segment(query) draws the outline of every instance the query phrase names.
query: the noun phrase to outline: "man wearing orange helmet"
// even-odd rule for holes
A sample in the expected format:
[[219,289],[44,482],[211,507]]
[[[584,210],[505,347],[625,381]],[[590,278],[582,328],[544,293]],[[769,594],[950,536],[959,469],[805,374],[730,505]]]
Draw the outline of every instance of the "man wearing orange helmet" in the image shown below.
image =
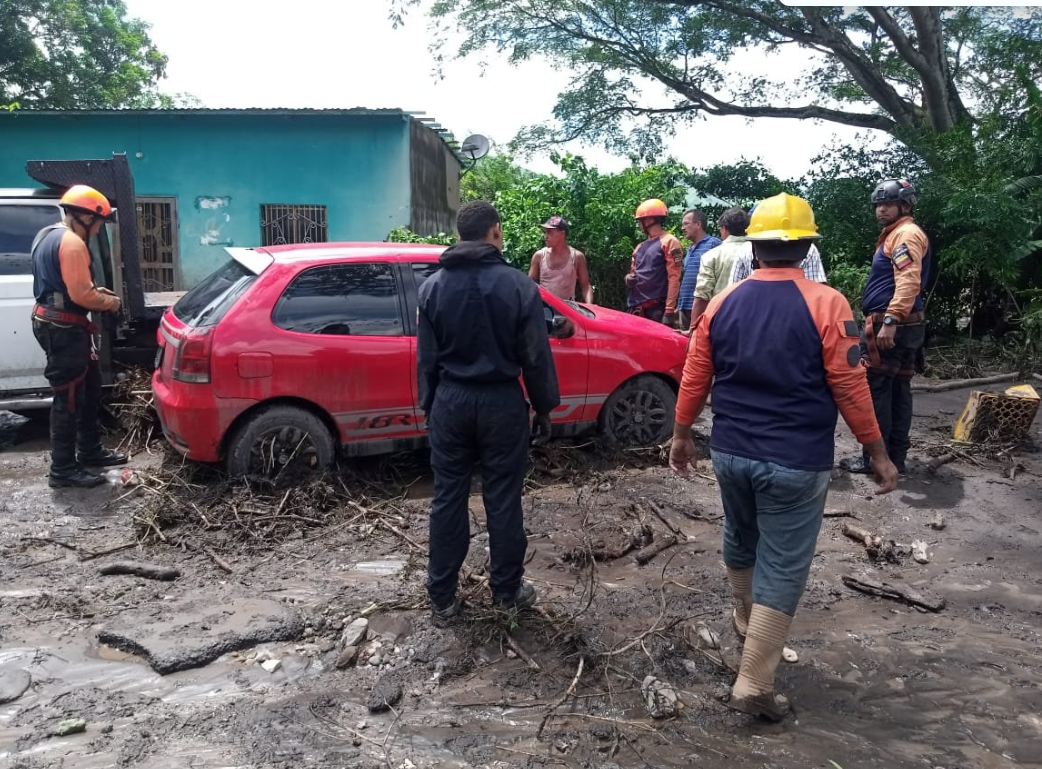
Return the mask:
[[47,359],[45,374],[53,390],[50,424],[52,449],[49,482],[50,487],[93,487],[105,480],[84,468],[123,465],[128,458],[101,445],[98,410],[100,404],[101,378],[93,343],[94,327],[87,316],[89,312],[117,311],[121,300],[108,289],[94,285],[88,243],[115,214],[107,198],[96,190],[85,185],[74,185],[61,197],[61,205],[66,215],[63,222],[46,228],[36,236],[32,249],[35,305],[33,311],[33,332]]
[[635,217],[647,238],[633,252],[631,270],[624,280],[628,289],[627,306],[629,312],[669,326],[675,326],[682,273],[684,250],[678,239],[663,228],[668,212],[666,204],[658,199],[649,199],[641,203],[636,210]]

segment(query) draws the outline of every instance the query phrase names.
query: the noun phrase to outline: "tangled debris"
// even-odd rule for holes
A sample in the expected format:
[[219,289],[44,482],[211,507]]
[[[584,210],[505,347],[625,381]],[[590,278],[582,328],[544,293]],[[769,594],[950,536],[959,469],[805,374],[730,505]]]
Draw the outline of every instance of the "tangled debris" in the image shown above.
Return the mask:
[[117,430],[122,436],[118,445],[118,450],[136,453],[147,449],[152,444],[162,438],[162,431],[157,413],[154,406],[154,399],[151,387],[151,374],[147,369],[134,367],[120,373],[114,386],[107,407],[117,423]]
[[225,571],[232,569],[212,550],[243,550],[253,552],[266,549],[292,538],[299,538],[306,529],[335,526],[350,528],[361,537],[367,537],[380,530],[393,534],[414,549],[424,550],[402,530],[409,525],[399,506],[404,500],[405,486],[394,482],[383,484],[371,476],[364,484],[334,471],[308,479],[281,478],[276,481],[260,478],[228,478],[207,467],[178,463],[171,458],[154,474],[142,474],[141,482],[123,496],[137,495],[133,517],[138,536],[144,541],[168,542],[174,536],[183,547],[203,549]]

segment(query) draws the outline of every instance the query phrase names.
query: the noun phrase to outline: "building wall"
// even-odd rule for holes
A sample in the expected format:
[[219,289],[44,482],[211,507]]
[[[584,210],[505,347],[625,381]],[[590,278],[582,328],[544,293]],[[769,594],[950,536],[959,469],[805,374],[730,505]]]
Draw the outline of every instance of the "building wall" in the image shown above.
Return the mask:
[[261,244],[261,206],[265,204],[310,204],[327,206],[328,240],[382,241],[393,227],[410,225],[410,118],[403,114],[349,116],[307,114],[303,115],[155,113],[123,113],[71,115],[16,113],[0,115],[0,188],[37,186],[25,173],[25,161],[33,159],[109,158],[114,151],[128,153],[138,196],[174,197],[177,201],[182,288],[190,288],[224,260],[223,246],[253,246]]
[[436,133],[426,128],[418,121],[412,121],[410,133],[411,191],[411,214],[410,229],[422,235],[433,235],[442,232],[450,233],[454,231],[456,215],[460,204],[460,162]]

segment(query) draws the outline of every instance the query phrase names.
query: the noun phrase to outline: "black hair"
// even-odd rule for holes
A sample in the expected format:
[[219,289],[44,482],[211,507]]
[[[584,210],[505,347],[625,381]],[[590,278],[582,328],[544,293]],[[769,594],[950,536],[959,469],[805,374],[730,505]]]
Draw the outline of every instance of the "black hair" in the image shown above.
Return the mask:
[[457,216],[457,228],[461,240],[468,241],[476,241],[484,239],[488,234],[490,229],[501,221],[497,210],[490,202],[479,200],[465,203],[459,210]]
[[808,239],[790,241],[770,240],[751,240],[755,258],[761,262],[789,262],[798,263],[805,259],[809,252],[812,241]]
[[708,226],[708,220],[705,213],[697,209],[692,208],[684,212],[685,217],[690,214],[695,222],[699,222],[701,225],[703,230],[706,230]]
[[718,221],[718,226],[726,228],[730,235],[741,236],[745,235],[749,224],[749,217],[745,210],[739,207],[732,207],[723,212]]

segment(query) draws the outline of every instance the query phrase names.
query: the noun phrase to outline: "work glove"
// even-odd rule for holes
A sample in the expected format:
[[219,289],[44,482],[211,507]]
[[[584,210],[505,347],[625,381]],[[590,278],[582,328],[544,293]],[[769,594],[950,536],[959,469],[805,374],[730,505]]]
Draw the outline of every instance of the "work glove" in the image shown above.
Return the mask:
[[533,421],[531,433],[531,442],[533,446],[544,446],[549,442],[551,434],[551,422],[549,414],[536,414]]

